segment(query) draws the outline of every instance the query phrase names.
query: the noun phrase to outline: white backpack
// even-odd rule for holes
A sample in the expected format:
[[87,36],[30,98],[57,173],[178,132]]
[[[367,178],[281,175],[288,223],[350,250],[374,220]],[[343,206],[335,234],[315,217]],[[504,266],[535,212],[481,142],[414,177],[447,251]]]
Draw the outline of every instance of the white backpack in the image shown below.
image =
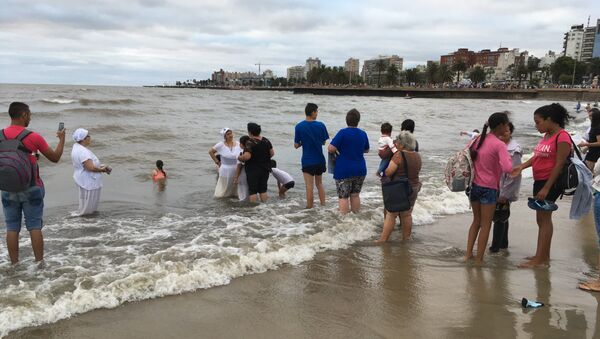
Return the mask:
[[474,168],[470,153],[470,149],[474,142],[471,142],[467,147],[451,156],[448,160],[445,171],[445,183],[452,192],[459,192],[464,191],[471,186],[474,175]]

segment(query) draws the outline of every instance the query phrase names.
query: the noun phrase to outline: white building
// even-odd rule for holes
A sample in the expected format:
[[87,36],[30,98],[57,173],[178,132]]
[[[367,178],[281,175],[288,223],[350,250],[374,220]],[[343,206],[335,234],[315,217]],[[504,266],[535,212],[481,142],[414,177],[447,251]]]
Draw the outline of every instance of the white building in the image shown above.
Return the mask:
[[[366,60],[363,65],[362,73],[363,81],[371,85],[384,83],[384,79],[387,73],[387,70],[390,65],[395,65],[398,71],[402,71],[403,67],[403,59],[397,55],[393,55],[391,56],[378,56],[377,58]],[[380,73],[377,65],[382,60],[385,67]],[[379,80],[379,74],[383,79]]]
[[272,70],[268,69],[263,72],[262,77],[265,79],[274,79],[274,75]]
[[296,80],[294,81],[302,80],[304,77],[304,66],[292,66],[287,69],[287,79],[290,80]]
[[304,78],[307,78],[308,72],[313,69],[315,68],[319,68],[321,65],[321,60],[317,57],[318,58],[313,58],[311,57],[307,59],[306,62],[304,69]]
[[349,58],[349,59],[345,61],[344,67],[344,71],[350,75],[352,77],[358,77],[359,75],[359,59],[351,58]]
[[501,53],[498,59],[497,65],[494,69],[494,73],[491,77],[491,81],[502,82],[510,79],[510,75],[508,71],[510,66],[514,65],[516,63],[520,63],[525,62],[528,58],[528,51],[520,52],[518,48],[514,48],[514,49]]
[[544,56],[540,58],[540,62],[539,66],[540,68],[546,66],[548,66],[555,62],[556,58],[556,53],[552,51],[548,51]]
[[570,57],[578,61],[581,61],[584,33],[583,23],[582,25],[577,25],[571,26],[571,30],[565,34],[563,46],[563,55]]

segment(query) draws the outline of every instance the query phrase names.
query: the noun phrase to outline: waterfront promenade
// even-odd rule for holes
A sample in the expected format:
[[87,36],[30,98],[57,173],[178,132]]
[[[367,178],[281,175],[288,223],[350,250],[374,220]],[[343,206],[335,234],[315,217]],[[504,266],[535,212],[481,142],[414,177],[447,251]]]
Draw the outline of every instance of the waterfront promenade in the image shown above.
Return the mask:
[[386,87],[382,88],[364,87],[347,87],[325,86],[303,87],[230,87],[208,86],[147,86],[154,87],[200,89],[231,90],[289,91],[298,94],[331,95],[340,96],[375,96],[398,97],[423,98],[458,99],[488,99],[527,100],[531,99],[588,102],[600,101],[600,89],[575,89],[555,88],[533,89],[507,89],[485,88],[428,88],[406,87]]

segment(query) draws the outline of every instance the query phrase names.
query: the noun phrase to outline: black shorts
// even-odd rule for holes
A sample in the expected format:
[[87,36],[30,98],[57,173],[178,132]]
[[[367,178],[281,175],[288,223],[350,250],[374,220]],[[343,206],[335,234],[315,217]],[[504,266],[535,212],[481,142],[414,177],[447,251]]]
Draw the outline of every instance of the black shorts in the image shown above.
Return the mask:
[[265,170],[260,170],[252,170],[250,171],[246,170],[246,174],[249,191],[249,195],[254,195],[258,193],[266,193],[268,184],[269,175],[269,171]]
[[288,190],[294,187],[295,186],[295,182],[293,181],[291,181],[282,186]]
[[[547,197],[546,195],[546,200],[553,202],[555,202],[561,194],[562,192],[556,189],[553,185],[549,191]],[[543,188],[547,181],[548,180],[540,180],[538,181],[534,181],[533,190],[533,196],[535,197],[538,192]]]
[[309,166],[302,167],[302,172],[308,174],[312,176],[319,176],[326,172],[326,167],[324,163],[323,164],[307,165]]

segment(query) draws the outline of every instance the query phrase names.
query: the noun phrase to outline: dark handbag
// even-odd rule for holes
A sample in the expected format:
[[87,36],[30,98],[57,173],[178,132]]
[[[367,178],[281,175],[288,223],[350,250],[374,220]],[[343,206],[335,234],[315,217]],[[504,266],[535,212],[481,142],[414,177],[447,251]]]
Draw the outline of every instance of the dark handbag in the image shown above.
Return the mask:
[[[575,165],[571,160],[572,153],[565,162],[561,171],[554,184],[554,188],[566,195],[573,195],[579,183],[577,169]],[[568,133],[569,136],[573,145],[575,152],[581,161],[582,157],[577,147]],[[556,148],[558,153],[558,134],[556,140]]]
[[412,193],[412,188],[408,180],[408,168],[406,158],[404,152],[400,151],[403,159],[404,170],[405,176],[392,177],[390,181],[382,184],[382,189],[384,205],[385,209],[389,212],[400,212],[409,210],[411,207],[409,198]]

